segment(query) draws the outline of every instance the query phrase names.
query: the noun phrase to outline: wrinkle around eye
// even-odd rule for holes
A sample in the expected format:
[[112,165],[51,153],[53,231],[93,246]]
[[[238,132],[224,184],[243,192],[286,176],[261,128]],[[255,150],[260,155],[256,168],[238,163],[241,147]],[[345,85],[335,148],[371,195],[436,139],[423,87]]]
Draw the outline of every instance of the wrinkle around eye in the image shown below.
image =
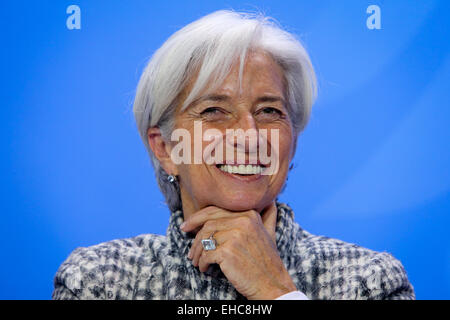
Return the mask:
[[279,109],[274,107],[263,107],[255,113],[255,117],[261,120],[273,121],[286,119],[286,117],[285,113]]
[[224,120],[225,120],[229,118],[229,114],[227,111],[222,108],[218,107],[208,107],[199,113],[200,118],[201,118],[207,121],[212,121],[219,120],[217,121]]
[[217,107],[208,107],[201,112],[199,113],[202,115],[210,113],[219,113],[219,112],[223,113],[224,112]]

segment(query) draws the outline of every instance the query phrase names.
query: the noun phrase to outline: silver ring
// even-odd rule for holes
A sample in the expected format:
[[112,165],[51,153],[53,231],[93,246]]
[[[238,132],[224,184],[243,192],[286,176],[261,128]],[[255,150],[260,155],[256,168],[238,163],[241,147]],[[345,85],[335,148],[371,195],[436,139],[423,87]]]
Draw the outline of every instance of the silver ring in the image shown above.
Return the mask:
[[206,239],[202,239],[201,242],[203,247],[205,251],[208,251],[215,250],[217,246],[217,243],[213,236],[215,232],[213,232],[210,237]]

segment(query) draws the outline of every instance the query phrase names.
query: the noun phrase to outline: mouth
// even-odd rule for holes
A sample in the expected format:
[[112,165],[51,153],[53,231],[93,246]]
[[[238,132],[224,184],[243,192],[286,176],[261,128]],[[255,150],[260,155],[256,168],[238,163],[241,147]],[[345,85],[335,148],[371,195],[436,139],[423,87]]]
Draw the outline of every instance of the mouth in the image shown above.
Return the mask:
[[247,183],[257,181],[264,177],[263,173],[266,168],[264,165],[254,164],[256,165],[236,165],[218,164],[214,166],[221,174],[227,177],[243,182]]

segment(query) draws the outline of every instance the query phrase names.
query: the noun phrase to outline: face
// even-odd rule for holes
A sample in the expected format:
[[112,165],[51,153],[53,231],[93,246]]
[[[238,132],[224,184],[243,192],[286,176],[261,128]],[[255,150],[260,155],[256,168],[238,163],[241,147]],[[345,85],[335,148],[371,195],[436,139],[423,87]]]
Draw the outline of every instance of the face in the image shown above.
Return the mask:
[[[175,127],[190,133],[192,162],[177,164],[169,161],[162,164],[166,172],[177,175],[180,186],[181,196],[185,218],[203,208],[212,205],[232,211],[256,210],[260,212],[274,201],[284,184],[293,154],[293,133],[292,124],[286,108],[285,86],[282,70],[269,56],[261,52],[254,52],[249,55],[244,67],[241,91],[239,87],[239,65],[236,63],[222,85],[213,92],[204,93],[183,111],[179,107],[175,115]],[[212,164],[208,164],[203,157],[201,164],[194,164],[195,142],[200,140],[194,138],[201,123],[202,133],[216,132],[216,138],[222,137],[223,144],[218,144],[217,140],[205,141],[201,138],[200,145],[203,154],[208,147],[219,146],[212,155],[219,155],[217,151],[222,150],[223,157],[217,157]],[[249,144],[249,137],[241,143],[226,136],[227,129],[241,129],[245,131],[250,129],[260,132],[267,130],[267,140],[261,140],[259,144]],[[271,162],[277,161],[277,169],[271,174],[260,174],[270,168],[274,168],[276,164],[261,164],[259,150],[263,141],[267,144],[267,155],[270,155]],[[186,98],[193,82],[191,81],[181,96],[181,102]],[[168,152],[172,152],[177,142],[166,142]],[[230,151],[233,152],[232,161],[233,165],[224,166],[227,161]],[[246,170],[239,170],[239,165],[254,163],[256,158],[256,164],[251,167],[246,166]],[[278,139],[272,134],[273,130],[278,132]]]

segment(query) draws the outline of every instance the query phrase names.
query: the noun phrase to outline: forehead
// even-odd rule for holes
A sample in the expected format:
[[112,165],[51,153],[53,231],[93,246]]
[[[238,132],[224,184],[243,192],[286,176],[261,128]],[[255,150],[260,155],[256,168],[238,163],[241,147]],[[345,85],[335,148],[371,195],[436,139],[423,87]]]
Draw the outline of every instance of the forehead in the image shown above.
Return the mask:
[[[196,97],[194,97],[193,102],[201,100],[202,97],[213,94],[229,96],[233,98],[243,98],[256,99],[260,96],[267,95],[276,95],[285,100],[286,81],[282,69],[269,54],[259,50],[260,51],[252,51],[247,54],[244,65],[242,67],[242,71],[241,84],[239,81],[239,76],[241,65],[238,59],[233,65],[230,71],[221,84],[216,84],[206,85]],[[194,75],[188,82],[185,88],[179,96],[180,107],[189,94],[197,79],[197,75]]]
[[230,72],[222,84],[217,88],[216,92],[230,95],[249,96],[253,96],[267,93],[275,94],[283,96],[285,86],[284,75],[280,66],[266,53],[260,51],[249,53],[245,60],[242,72],[241,84],[239,81],[240,63],[236,62],[233,66]]

